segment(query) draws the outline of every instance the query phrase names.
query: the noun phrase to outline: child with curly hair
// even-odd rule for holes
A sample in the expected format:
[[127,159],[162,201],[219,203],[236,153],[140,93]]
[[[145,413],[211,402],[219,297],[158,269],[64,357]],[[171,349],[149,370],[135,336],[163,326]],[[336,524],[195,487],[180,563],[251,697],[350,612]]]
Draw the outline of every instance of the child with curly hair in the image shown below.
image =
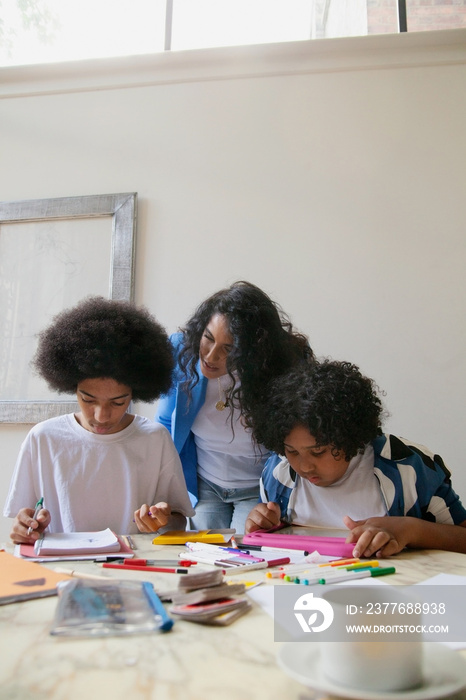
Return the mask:
[[338,528],[344,523],[350,531],[346,541],[355,543],[353,555],[357,557],[386,556],[396,554],[406,547],[440,549],[466,553],[466,511],[451,485],[450,474],[441,457],[422,446],[392,435],[382,433],[381,426],[384,411],[374,381],[364,376],[352,363],[326,360],[310,366],[299,368],[271,382],[266,400],[255,407],[252,421],[255,438],[275,453],[266,463],[261,479],[261,503],[252,509],[246,522],[246,532],[276,527],[281,522],[295,525]]
[[[168,431],[162,426],[129,411],[131,400],[153,401],[170,388],[173,361],[170,342],[163,328],[145,309],[126,302],[92,297],[57,315],[50,327],[40,333],[34,366],[53,390],[65,393],[76,393],[79,411],[49,419],[35,425],[27,436],[20,450],[4,510],[4,516],[14,518],[10,539],[17,543],[34,543],[47,527],[50,532],[93,531],[109,527],[117,533],[152,532],[163,527],[181,529],[186,528],[186,517],[193,515],[179,458]],[[43,496],[45,505],[34,520],[34,504]]]

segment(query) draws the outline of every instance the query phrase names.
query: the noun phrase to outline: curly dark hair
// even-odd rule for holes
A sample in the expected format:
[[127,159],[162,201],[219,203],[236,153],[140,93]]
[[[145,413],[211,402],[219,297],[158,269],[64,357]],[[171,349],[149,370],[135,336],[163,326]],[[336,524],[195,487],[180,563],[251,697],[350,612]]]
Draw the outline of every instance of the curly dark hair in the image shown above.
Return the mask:
[[364,376],[354,364],[326,359],[309,366],[297,368],[271,382],[266,400],[255,406],[253,413],[253,430],[256,440],[272,451],[284,455],[286,438],[295,427],[302,426],[314,437],[318,446],[331,445],[333,456],[338,457],[342,452],[347,460],[364,450],[364,446],[380,434],[382,419],[385,413],[378,393],[379,389],[372,379]]
[[138,308],[129,302],[110,300],[100,297],[89,297],[70,309],[62,311],[53,319],[53,323],[39,334],[39,345],[32,364],[53,390],[66,393],[75,393],[79,382],[92,378],[109,378],[132,388],[132,399],[148,402],[156,399],[170,388],[174,363],[171,345],[164,329],[145,308]]
[[253,284],[246,281],[237,281],[230,286],[215,293],[201,303],[181,330],[184,335],[184,342],[179,358],[179,364],[186,378],[185,387],[189,397],[199,378],[196,367],[202,335],[212,316],[219,314],[226,317],[233,340],[233,347],[227,357],[227,371],[233,379],[233,372],[237,373],[241,383],[240,387],[235,387],[227,398],[230,405],[238,407],[241,411],[244,422],[248,425],[248,418],[252,406],[262,395],[268,382],[274,377],[287,371],[297,363],[313,361],[314,356],[307,338],[302,334],[295,332],[289,319],[279,306],[263,291]]

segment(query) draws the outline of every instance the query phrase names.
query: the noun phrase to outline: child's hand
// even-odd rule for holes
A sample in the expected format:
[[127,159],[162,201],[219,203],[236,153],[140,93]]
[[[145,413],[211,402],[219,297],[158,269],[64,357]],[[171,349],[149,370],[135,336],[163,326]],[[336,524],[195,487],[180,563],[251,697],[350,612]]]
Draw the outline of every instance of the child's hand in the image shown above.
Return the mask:
[[245,534],[261,529],[268,530],[279,525],[281,513],[279,504],[272,502],[260,503],[255,506],[249,514],[246,520],[245,527]]
[[[45,509],[40,510],[35,520],[33,519],[35,508],[23,508],[18,513],[15,519],[14,519],[10,537],[14,543],[19,544],[23,543],[30,544],[34,544],[51,522],[51,516],[49,511]],[[28,530],[31,526],[32,532],[28,536]]]
[[399,518],[381,517],[370,518],[365,520],[355,521],[347,515],[343,519],[345,524],[351,531],[345,542],[357,542],[353,551],[353,557],[370,557],[375,555],[381,558],[396,554],[405,548],[405,544],[399,541],[394,533],[390,531],[390,525],[396,525],[395,521]]
[[155,532],[166,525],[168,523],[171,513],[171,508],[166,502],[160,502],[149,507],[147,504],[142,505],[141,508],[134,513],[134,520],[138,528],[142,532]]

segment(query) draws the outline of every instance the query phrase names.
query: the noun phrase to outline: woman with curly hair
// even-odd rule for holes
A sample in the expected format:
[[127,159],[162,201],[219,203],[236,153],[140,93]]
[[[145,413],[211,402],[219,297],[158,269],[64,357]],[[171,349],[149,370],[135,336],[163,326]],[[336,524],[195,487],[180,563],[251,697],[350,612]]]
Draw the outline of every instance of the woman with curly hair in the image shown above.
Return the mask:
[[405,439],[382,433],[381,426],[384,412],[375,382],[362,375],[357,367],[351,363],[326,360],[305,368],[301,367],[271,382],[267,397],[253,409],[252,423],[256,439],[277,454],[267,461],[261,479],[261,503],[251,510],[246,523],[246,531],[275,528],[280,522],[296,525],[341,528],[343,523],[351,530],[346,541],[355,543],[354,556],[386,556],[398,553],[405,547],[442,549],[466,553],[466,511],[451,485],[449,471],[440,456]]
[[243,533],[246,516],[259,498],[259,478],[268,453],[252,439],[249,422],[251,408],[262,395],[270,379],[288,370],[296,364],[311,362],[313,355],[306,338],[294,331],[291,323],[275,302],[257,286],[245,281],[239,281],[215,293],[200,304],[181,332],[171,337],[177,359],[174,384],[171,390],[159,403],[156,419],[170,430],[181,459],[188,489],[197,513],[191,524],[196,529],[231,528]]
[[[50,532],[92,531],[109,527],[120,534],[138,531],[151,532],[163,527],[186,528],[186,517],[193,515],[178,455],[169,434],[164,428],[141,416],[129,412],[131,400],[153,401],[169,389],[173,364],[171,346],[165,331],[146,310],[125,302],[92,297],[57,315],[51,326],[40,334],[34,365],[53,391],[76,394],[80,411],[46,420],[34,426],[24,441],[17,461],[4,511],[5,517],[15,517],[10,538],[17,543],[34,543],[47,527]],[[33,504],[44,497],[44,506],[35,520]]]

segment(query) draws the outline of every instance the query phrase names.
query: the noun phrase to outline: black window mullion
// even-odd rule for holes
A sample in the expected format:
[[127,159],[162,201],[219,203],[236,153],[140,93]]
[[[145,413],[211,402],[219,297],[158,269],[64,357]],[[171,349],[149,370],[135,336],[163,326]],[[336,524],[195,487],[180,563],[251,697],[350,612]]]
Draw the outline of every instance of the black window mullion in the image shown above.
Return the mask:
[[406,0],[398,0],[398,18],[399,32],[408,32],[407,23],[407,17]]

